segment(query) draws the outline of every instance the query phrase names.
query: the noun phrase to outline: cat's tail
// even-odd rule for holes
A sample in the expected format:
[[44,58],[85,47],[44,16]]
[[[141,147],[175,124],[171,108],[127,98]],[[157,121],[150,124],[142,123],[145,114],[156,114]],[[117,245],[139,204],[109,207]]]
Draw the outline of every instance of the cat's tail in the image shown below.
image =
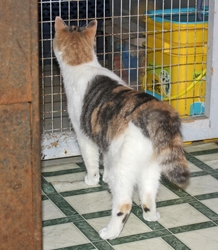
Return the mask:
[[152,128],[149,129],[150,134],[153,144],[155,153],[162,168],[162,173],[172,182],[178,185],[183,185],[188,181],[190,174],[189,169],[185,155],[183,147],[183,141],[181,133],[181,123],[179,118],[176,112],[170,112],[170,120],[168,115],[159,114],[159,120],[163,121],[156,125],[155,127],[154,122]]
[[180,135],[173,140],[171,145],[169,145],[165,148],[160,151],[159,150],[159,155],[158,157],[160,161],[160,164],[162,168],[162,173],[172,182],[178,185],[182,185],[186,183],[188,181],[190,174],[186,158],[185,159],[184,149],[183,151],[182,141]]

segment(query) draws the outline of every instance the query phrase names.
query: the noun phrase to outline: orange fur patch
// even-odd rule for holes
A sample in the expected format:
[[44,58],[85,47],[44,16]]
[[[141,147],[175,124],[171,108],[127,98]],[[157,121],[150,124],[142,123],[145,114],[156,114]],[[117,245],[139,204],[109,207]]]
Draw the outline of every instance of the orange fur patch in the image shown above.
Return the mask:
[[98,133],[101,131],[101,127],[98,123],[97,120],[98,118],[99,106],[96,108],[95,108],[91,115],[91,119],[92,129],[94,133]]
[[144,204],[142,206],[145,213],[146,211],[146,213],[150,211],[150,209]]
[[144,204],[142,205],[143,209],[147,209],[147,206]]
[[129,87],[121,85],[119,86],[113,90],[113,93],[118,93],[120,91],[125,90]]
[[183,143],[181,136],[175,136],[173,139],[173,145],[180,146],[182,147]]
[[109,125],[107,133],[107,137],[109,140],[110,141],[119,137],[125,130],[127,128],[128,122],[118,118],[119,119],[115,119],[111,120]]
[[85,29],[81,31],[77,31],[77,30],[73,25],[71,29],[64,24],[63,23],[62,19],[58,18],[56,18],[55,23],[55,27],[56,31],[54,40],[53,44],[54,48],[57,48],[62,54],[63,60],[68,64],[74,66],[89,62],[93,60],[94,56],[93,52],[95,32],[97,27],[97,22],[95,21],[89,28],[89,24]]
[[[132,91],[132,93],[129,92],[124,95],[124,100],[125,104],[119,113],[118,112],[110,122],[108,131],[107,136],[110,140],[117,138],[124,132],[128,125],[128,124],[132,117],[130,115],[129,117],[125,115],[131,110],[131,108],[135,106],[134,98],[131,98],[132,95],[134,95],[135,91]],[[117,88],[112,92],[115,93],[123,90],[127,90],[125,86],[121,86]],[[126,103],[125,101],[126,98]]]
[[131,209],[131,205],[127,203],[128,204],[124,204],[119,207],[119,211],[124,214],[129,213],[130,209]]

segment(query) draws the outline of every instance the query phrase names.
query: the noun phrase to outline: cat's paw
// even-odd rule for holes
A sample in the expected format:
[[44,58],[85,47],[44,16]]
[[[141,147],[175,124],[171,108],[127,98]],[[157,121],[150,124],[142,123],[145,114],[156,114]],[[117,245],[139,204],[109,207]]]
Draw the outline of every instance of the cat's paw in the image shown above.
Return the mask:
[[144,212],[143,213],[143,218],[147,221],[156,221],[160,219],[160,213],[158,212],[154,213],[146,212],[148,213]]
[[112,240],[113,239],[114,239],[119,235],[120,231],[117,232],[109,229],[108,227],[103,227],[105,228],[102,228],[99,232],[100,237],[105,240],[108,239]]
[[99,181],[99,174],[91,178],[88,176],[88,173],[85,177],[85,183],[90,186],[97,185]]

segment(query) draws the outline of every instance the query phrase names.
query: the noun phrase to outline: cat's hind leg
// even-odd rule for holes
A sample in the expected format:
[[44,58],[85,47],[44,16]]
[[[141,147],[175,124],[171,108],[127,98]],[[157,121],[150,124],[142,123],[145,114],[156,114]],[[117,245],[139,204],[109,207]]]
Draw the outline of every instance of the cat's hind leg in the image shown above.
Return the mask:
[[100,230],[99,234],[102,239],[113,239],[117,237],[120,233],[124,225],[127,220],[131,210],[132,204],[132,196],[134,184],[133,175],[128,170],[128,163],[124,160],[125,161],[120,160],[120,156],[118,152],[117,155],[112,158],[111,159],[107,166],[105,178],[110,188],[112,196],[112,213],[111,218],[107,226]]
[[138,185],[139,194],[141,203],[142,211],[143,209],[143,218],[147,221],[156,221],[160,218],[160,214],[156,210],[156,197],[158,190],[159,186],[160,172],[160,168],[158,164],[154,163],[149,166],[144,168],[139,178]]
[[[103,228],[99,231],[99,234],[102,239],[113,239],[117,237],[120,233],[123,227],[129,216],[131,210],[132,204],[131,194],[127,194],[128,190],[130,191],[127,187],[126,191],[126,195],[125,196],[123,191],[120,195],[118,193],[113,195],[113,205],[111,218],[107,226]],[[116,190],[117,193],[121,190]],[[123,186],[123,189],[125,189],[125,186]],[[112,194],[114,193],[112,190]]]
[[85,177],[85,183],[88,185],[96,185],[98,184],[100,175],[99,174],[99,149],[97,145],[92,141],[84,135],[82,134],[78,135],[77,133],[77,138],[84,162],[86,167],[87,173]]

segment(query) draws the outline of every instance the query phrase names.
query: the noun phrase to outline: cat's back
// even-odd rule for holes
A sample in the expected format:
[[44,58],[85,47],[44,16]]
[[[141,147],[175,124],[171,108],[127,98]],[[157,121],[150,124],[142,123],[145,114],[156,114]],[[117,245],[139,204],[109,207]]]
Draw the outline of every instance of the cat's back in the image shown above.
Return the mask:
[[[158,100],[152,96],[146,93],[134,90],[129,87],[119,83],[120,82],[106,75],[95,75],[88,85],[84,97],[81,118],[81,127],[85,132],[94,138],[96,136],[110,140],[119,136],[127,127],[130,121],[131,122],[136,125],[146,137],[151,138],[151,137],[155,138],[155,134],[159,135],[159,142],[167,136],[171,139],[176,135],[180,135],[180,120],[176,111],[168,104]],[[161,136],[159,131],[162,131]]]

